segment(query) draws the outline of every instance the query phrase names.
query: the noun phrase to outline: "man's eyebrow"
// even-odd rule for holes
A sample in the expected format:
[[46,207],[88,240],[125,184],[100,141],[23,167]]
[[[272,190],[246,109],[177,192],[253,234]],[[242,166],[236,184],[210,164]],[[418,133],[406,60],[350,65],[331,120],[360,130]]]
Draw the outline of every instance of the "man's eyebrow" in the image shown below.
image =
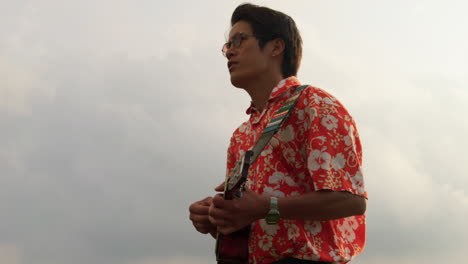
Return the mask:
[[229,41],[233,38],[232,37],[241,32],[237,32],[231,35],[228,35],[226,40]]
[[233,36],[228,36],[228,40],[234,36],[238,34],[242,34],[240,33],[247,34],[243,31],[238,31],[233,34],[231,35]]

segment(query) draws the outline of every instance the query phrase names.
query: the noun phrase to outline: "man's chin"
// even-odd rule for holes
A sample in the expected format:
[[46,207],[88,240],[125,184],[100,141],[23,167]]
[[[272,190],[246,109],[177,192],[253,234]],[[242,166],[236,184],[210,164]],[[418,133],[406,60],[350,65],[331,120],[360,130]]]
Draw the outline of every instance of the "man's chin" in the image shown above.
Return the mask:
[[243,78],[239,76],[234,73],[235,74],[231,74],[230,80],[232,85],[238,88],[244,88],[245,86],[245,78]]

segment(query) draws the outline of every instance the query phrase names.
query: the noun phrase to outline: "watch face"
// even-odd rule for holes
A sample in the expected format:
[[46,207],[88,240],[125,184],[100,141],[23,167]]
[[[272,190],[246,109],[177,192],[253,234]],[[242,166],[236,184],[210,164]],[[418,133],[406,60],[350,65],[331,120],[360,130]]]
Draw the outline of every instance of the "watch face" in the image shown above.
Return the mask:
[[280,217],[278,213],[274,213],[276,214],[270,214],[266,216],[266,220],[267,224],[274,224],[278,223]]

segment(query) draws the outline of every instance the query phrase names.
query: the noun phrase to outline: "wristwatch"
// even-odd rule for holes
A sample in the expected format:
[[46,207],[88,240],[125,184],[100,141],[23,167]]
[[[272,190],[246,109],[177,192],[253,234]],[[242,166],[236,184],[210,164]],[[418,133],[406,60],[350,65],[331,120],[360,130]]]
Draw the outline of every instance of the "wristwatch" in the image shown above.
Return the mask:
[[273,224],[277,224],[280,218],[280,213],[278,207],[278,201],[276,197],[270,197],[270,207],[269,211],[266,216],[265,219],[267,223],[268,224],[272,225]]

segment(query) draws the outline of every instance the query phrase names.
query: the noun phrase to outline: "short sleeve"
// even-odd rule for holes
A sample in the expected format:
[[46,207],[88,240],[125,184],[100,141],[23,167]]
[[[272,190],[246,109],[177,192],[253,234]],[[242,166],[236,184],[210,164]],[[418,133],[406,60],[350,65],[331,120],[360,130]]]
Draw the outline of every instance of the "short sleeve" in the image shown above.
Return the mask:
[[307,169],[311,176],[315,190],[322,190],[345,191],[361,196],[368,197],[364,185],[362,170],[362,152],[360,138],[354,121],[345,108],[337,99],[319,88],[310,87],[304,92],[305,96],[303,99],[305,119],[307,123],[305,125],[305,136]]

